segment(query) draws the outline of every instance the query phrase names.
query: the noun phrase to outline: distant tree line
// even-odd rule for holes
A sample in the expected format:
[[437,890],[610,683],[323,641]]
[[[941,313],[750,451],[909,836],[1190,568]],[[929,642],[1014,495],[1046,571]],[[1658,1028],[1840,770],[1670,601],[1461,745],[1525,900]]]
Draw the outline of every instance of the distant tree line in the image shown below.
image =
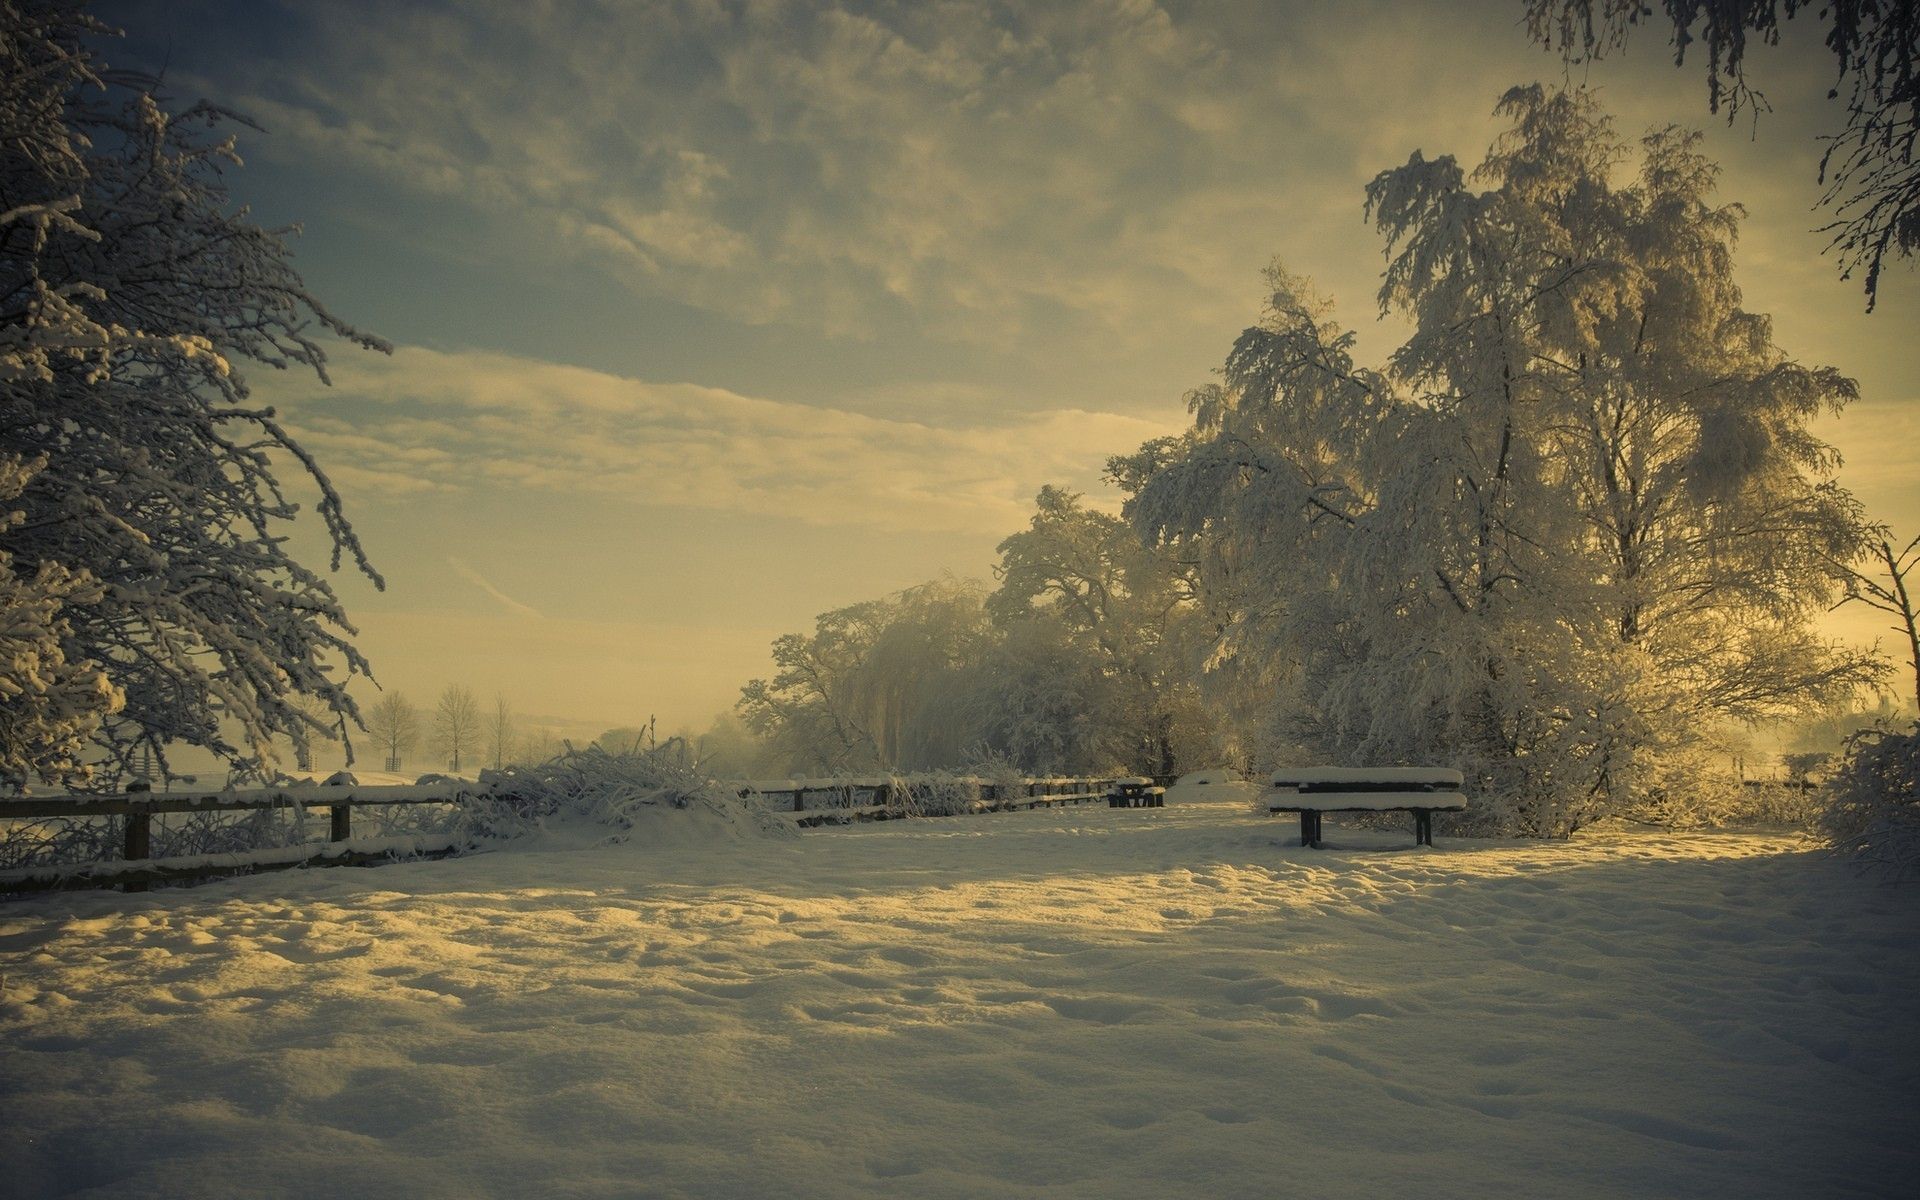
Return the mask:
[[[560,751],[562,745],[549,728],[539,727],[523,731],[505,694],[497,694],[491,707],[483,707],[468,687],[454,683],[443,690],[429,712],[422,713],[401,691],[387,691],[368,708],[366,731],[380,760],[380,769],[397,772],[424,767],[433,771],[468,772],[484,768],[500,769],[508,765],[544,761]],[[412,754],[422,746],[433,756],[422,764]]]
[[1196,678],[1208,636],[1191,573],[1173,557],[1150,548],[1118,517],[1089,508],[1078,495],[1050,486],[1041,492],[1030,527],[1001,542],[996,588],[945,579],[823,614],[811,633],[783,636],[772,646],[777,674],[747,684],[738,710],[747,728],[766,740],[774,758],[790,769],[815,774],[950,766],[991,756],[1031,773],[1164,772],[1234,752],[1216,741],[1221,729],[1202,702]]

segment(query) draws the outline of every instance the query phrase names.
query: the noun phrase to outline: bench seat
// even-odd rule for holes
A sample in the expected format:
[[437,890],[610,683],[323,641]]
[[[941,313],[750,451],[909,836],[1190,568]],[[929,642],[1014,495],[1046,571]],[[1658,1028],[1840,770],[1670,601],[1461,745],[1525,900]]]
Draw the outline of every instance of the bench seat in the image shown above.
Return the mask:
[[1432,846],[1432,812],[1466,810],[1466,797],[1460,790],[1464,781],[1460,771],[1444,768],[1383,767],[1370,768],[1308,767],[1275,771],[1259,800],[1269,813],[1294,812],[1300,815],[1302,846],[1321,846],[1322,813],[1354,811],[1378,812],[1409,811],[1416,815],[1416,844]]
[[1351,792],[1319,791],[1307,792],[1270,789],[1262,794],[1270,812],[1395,811],[1421,809],[1431,811],[1466,811],[1467,798],[1460,792],[1430,792],[1384,791]]

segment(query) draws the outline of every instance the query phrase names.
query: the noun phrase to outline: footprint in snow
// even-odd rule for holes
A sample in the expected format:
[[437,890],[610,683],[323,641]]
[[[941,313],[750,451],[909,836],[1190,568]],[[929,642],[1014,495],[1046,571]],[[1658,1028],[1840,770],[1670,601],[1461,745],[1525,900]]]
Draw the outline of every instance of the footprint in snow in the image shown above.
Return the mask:
[[1110,1000],[1059,997],[1048,999],[1044,1002],[1062,1017],[1102,1024],[1120,1024],[1146,1011],[1145,1006]]
[[1105,1116],[1103,1120],[1110,1127],[1126,1131],[1141,1129],[1161,1119],[1159,1112],[1143,1108],[1134,1108]]

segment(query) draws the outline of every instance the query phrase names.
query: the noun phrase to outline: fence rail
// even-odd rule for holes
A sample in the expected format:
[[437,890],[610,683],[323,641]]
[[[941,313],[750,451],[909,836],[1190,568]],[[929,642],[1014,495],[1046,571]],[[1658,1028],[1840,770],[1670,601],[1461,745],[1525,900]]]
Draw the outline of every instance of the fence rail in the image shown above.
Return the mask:
[[[912,807],[915,791],[927,786],[908,777],[862,777],[839,779],[795,779],[771,781],[733,781],[724,785],[742,796],[756,793],[766,798],[785,797],[790,798],[777,806],[795,813],[815,811],[806,804],[809,797],[828,800],[821,808],[842,809],[861,807],[857,802],[864,796],[866,808]],[[1068,795],[1103,796],[1114,780],[1109,777],[1032,777],[1015,784],[976,779],[958,778],[949,782],[977,786],[981,802],[990,808],[1015,800]]]
[[[343,784],[219,791],[153,792],[138,787],[119,794],[0,797],[0,820],[123,816],[122,858],[117,861],[43,865],[0,872],[0,893],[119,885],[130,891],[144,891],[149,883],[207,878],[216,875],[308,865],[355,865],[392,858],[397,854],[439,856],[453,852],[450,846],[415,846],[416,839],[389,839],[393,845],[358,844],[350,851],[344,848],[353,839],[351,810],[358,807],[422,804],[462,804],[487,792],[477,785],[457,782],[375,786]],[[277,848],[270,853],[202,855],[176,859],[151,860],[152,820],[158,814],[328,808],[330,816],[328,842]]]
[[[152,883],[196,881],[226,875],[309,866],[366,865],[399,857],[444,857],[462,848],[448,836],[354,839],[352,812],[355,807],[431,804],[463,805],[495,794],[486,786],[461,780],[411,785],[334,784],[221,791],[150,792],[137,787],[119,794],[0,797],[0,821],[93,817],[123,817],[122,859],[41,865],[0,871],[0,894],[118,886],[127,891],[144,891]],[[166,814],[321,808],[330,810],[329,840],[249,852],[152,859],[152,818]],[[732,781],[722,785],[742,796],[787,797],[777,807],[814,815],[795,819],[804,828],[845,820],[870,820],[915,815],[914,781],[888,777],[859,777],[833,780]],[[1006,811],[1088,801],[1102,797],[1111,781],[1103,778],[1033,778],[1017,784],[964,780],[980,788],[980,811]],[[808,798],[834,801],[809,807]]]

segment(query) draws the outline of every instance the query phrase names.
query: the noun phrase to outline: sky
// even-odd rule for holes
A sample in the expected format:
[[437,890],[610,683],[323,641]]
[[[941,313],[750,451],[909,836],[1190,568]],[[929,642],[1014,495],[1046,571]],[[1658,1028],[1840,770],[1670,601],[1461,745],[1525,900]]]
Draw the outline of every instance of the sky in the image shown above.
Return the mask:
[[[946,574],[984,578],[1043,483],[1066,484],[1114,507],[1103,460],[1186,425],[1184,401],[1259,313],[1262,269],[1276,258],[1332,295],[1366,362],[1382,360],[1404,327],[1376,307],[1382,246],[1361,215],[1364,183],[1417,151],[1477,162],[1498,129],[1490,109],[1511,84],[1569,79],[1559,58],[1528,42],[1519,1],[1325,3],[904,3],[144,0],[95,6],[128,36],[102,50],[109,63],[160,71],[177,100],[209,99],[249,116],[231,189],[267,225],[299,223],[294,262],[331,312],[394,343],[391,357],[337,345],[330,384],[256,367],[248,377],[333,479],[387,587],[335,577],[382,685],[425,703],[451,682],[507,697],[524,719],[580,734],[657,717],[662,730],[703,726],[770,666],[769,642],[829,610]],[[1841,477],[1877,519],[1920,533],[1913,449],[1920,426],[1920,277],[1891,269],[1874,314],[1821,250],[1817,139],[1839,127],[1831,60],[1804,14],[1779,46],[1751,49],[1748,70],[1774,108],[1754,123],[1709,115],[1703,63],[1677,70],[1659,30],[1571,78],[1596,87],[1624,133],[1675,122],[1703,128],[1727,197],[1747,207],[1737,270],[1749,308],[1771,313],[1783,348],[1857,377],[1863,401],[1820,428],[1847,458]],[[1870,639],[1879,622],[1848,609],[1835,634]],[[311,528],[295,540],[308,561],[325,555]]]

